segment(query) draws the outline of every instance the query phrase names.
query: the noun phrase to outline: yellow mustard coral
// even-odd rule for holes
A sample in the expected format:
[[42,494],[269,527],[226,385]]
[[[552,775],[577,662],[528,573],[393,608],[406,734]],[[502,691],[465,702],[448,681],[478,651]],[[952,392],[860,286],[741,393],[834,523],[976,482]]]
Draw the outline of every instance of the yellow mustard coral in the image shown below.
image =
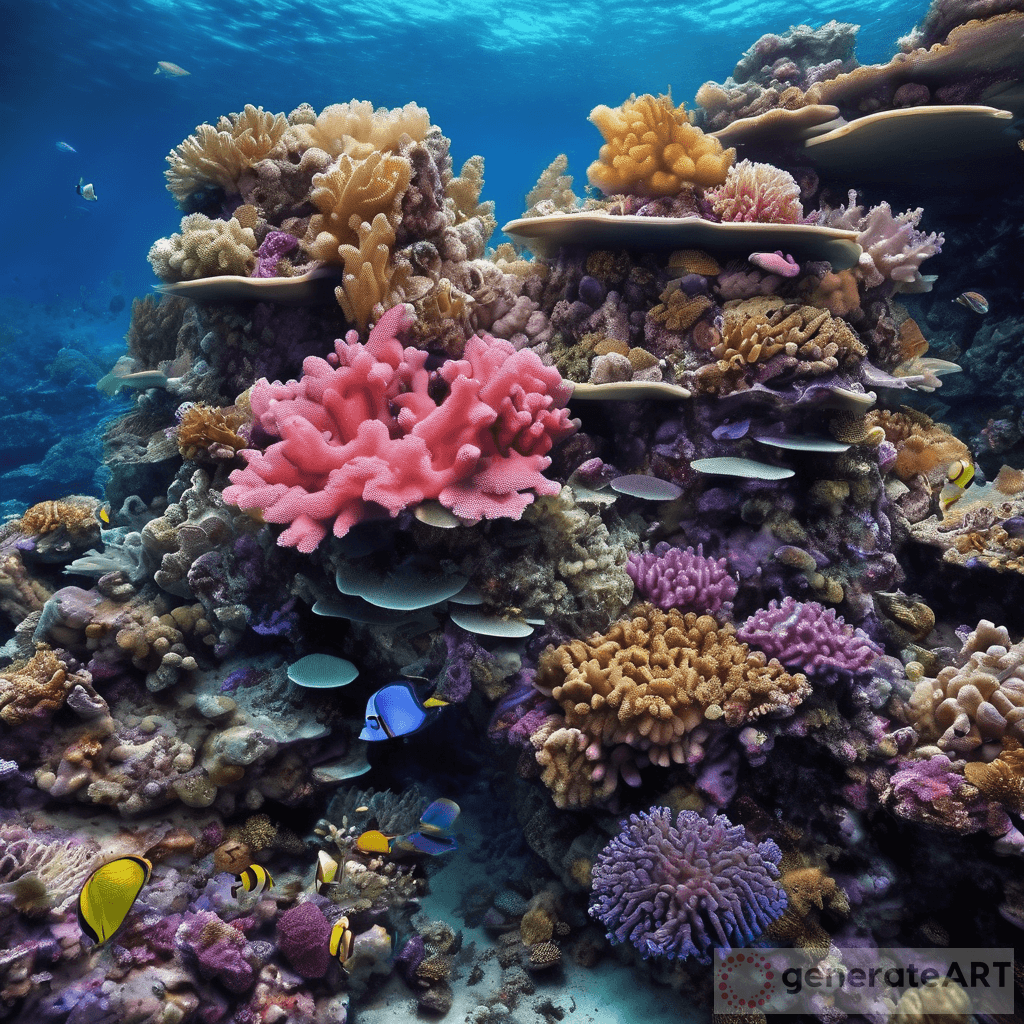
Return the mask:
[[394,228],[400,220],[400,202],[410,182],[412,170],[410,162],[401,155],[373,152],[359,161],[343,153],[326,172],[314,176],[310,200],[321,212],[311,218],[307,236],[307,247],[314,258],[327,263],[339,263],[344,261],[339,247],[357,243],[359,225],[373,222],[377,214],[383,214]]
[[676,107],[669,95],[644,94],[637,98],[634,94],[617,109],[599,105],[591,111],[590,120],[597,126],[605,140],[598,159],[588,167],[588,181],[606,194],[626,193],[653,197],[677,195],[687,184],[708,187],[723,184],[735,157],[735,149],[724,150],[718,140],[705,134],[689,122],[683,105]]
[[214,454],[230,455],[246,446],[246,441],[234,431],[247,419],[246,414],[232,407],[218,408],[199,403],[189,405],[180,416],[175,438],[183,458],[194,459],[201,455]]
[[737,726],[771,712],[799,705],[812,690],[803,674],[789,674],[778,662],[736,640],[732,625],[720,626],[712,616],[661,610],[646,602],[633,607],[631,618],[616,621],[605,634],[546,649],[538,662],[537,686],[550,692],[563,709],[567,726],[579,729],[603,745],[627,744],[643,751],[657,764],[682,763],[686,753],[683,738],[706,720],[723,719],[729,726]]
[[268,155],[280,142],[289,124],[283,114],[272,114],[248,103],[242,112],[220,117],[216,125],[202,124],[166,157],[170,167],[164,172],[168,189],[175,197],[182,209],[188,209],[194,194],[218,187],[228,194],[238,193],[237,183],[243,171]]

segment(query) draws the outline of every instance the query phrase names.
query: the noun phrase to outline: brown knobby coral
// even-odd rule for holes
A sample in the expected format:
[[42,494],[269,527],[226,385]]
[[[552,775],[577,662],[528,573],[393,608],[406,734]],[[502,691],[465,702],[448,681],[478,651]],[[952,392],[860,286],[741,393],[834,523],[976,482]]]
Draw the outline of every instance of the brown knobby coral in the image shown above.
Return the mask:
[[201,455],[211,455],[215,457],[230,456],[241,449],[247,447],[247,442],[235,432],[248,418],[244,412],[234,407],[214,407],[199,402],[190,405],[180,414],[176,435],[179,450],[185,459],[195,459]]
[[1012,644],[1006,627],[997,627],[989,620],[981,620],[963,645],[960,665],[942,668],[936,678],[925,678],[918,682],[910,697],[910,712],[920,743],[919,754],[941,751],[953,759],[984,760],[1006,748],[1016,750],[1024,741],[1024,643]]
[[655,764],[683,763],[686,752],[685,736],[706,721],[723,720],[728,726],[738,726],[775,711],[797,707],[812,690],[803,674],[788,674],[778,662],[736,640],[732,625],[720,626],[713,617],[660,609],[646,603],[633,607],[631,617],[614,622],[607,633],[546,649],[539,661],[535,682],[561,705],[567,726],[578,729],[607,748],[622,743],[645,753]]
[[710,186],[722,184],[735,157],[735,149],[724,150],[718,141],[690,123],[683,105],[675,107],[670,95],[645,94],[639,97],[633,95],[616,109],[601,104],[591,111],[590,120],[597,126],[605,140],[598,159],[588,167],[588,181],[608,195],[623,193],[651,197],[674,196],[687,185]]
[[0,672],[0,718],[9,726],[21,725],[34,720],[46,719],[63,706],[68,693],[79,683],[91,684],[91,676],[86,671],[72,672],[56,652],[41,644],[33,656],[26,661],[16,662]]

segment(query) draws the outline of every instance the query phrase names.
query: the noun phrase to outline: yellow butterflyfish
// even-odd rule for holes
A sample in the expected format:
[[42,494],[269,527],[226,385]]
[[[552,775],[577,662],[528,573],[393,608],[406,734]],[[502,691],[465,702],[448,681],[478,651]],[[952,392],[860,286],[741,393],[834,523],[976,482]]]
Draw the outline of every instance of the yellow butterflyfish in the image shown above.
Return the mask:
[[128,855],[105,863],[92,872],[83,885],[77,902],[77,918],[82,931],[98,945],[106,944],[120,929],[138,896],[151,877],[152,863],[144,857]]

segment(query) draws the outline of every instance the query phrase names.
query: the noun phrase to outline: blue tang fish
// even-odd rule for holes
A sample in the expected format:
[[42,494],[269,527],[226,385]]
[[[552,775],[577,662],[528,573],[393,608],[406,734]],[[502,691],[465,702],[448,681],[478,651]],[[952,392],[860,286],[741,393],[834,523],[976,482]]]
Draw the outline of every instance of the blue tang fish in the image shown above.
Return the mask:
[[436,698],[430,698],[422,702],[411,685],[406,682],[395,682],[384,687],[369,697],[365,715],[365,726],[359,738],[368,741],[380,741],[410,735],[425,726],[429,719],[429,709],[444,706],[449,703]]

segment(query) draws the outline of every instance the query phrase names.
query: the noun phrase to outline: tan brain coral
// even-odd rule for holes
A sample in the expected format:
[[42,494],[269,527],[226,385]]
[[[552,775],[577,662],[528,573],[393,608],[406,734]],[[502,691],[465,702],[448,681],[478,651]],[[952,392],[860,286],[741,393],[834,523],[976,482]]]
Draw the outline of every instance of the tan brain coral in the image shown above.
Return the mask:
[[591,111],[590,120],[597,126],[605,140],[598,159],[588,167],[588,181],[606,194],[625,193],[654,197],[677,195],[687,184],[708,187],[722,184],[735,157],[735,149],[724,150],[718,141],[690,123],[683,106],[676,107],[668,95],[656,96],[645,94],[639,97],[632,96],[615,110],[601,104]]
[[179,233],[160,239],[151,247],[148,258],[156,274],[165,281],[179,281],[227,275],[248,276],[255,267],[257,242],[253,228],[244,226],[236,217],[226,220],[212,219],[199,212],[182,218]]
[[594,634],[588,641],[575,640],[557,648],[549,647],[540,658],[536,678],[538,687],[549,690],[562,707],[568,727],[577,728],[606,747],[622,743],[644,752],[656,764],[682,763],[685,758],[684,736],[705,722],[723,719],[728,726],[739,726],[769,713],[798,706],[812,690],[803,674],[790,674],[774,659],[770,660],[736,640],[732,626],[720,626],[713,617],[660,609],[645,603],[634,607],[632,618],[616,621],[605,635]]

